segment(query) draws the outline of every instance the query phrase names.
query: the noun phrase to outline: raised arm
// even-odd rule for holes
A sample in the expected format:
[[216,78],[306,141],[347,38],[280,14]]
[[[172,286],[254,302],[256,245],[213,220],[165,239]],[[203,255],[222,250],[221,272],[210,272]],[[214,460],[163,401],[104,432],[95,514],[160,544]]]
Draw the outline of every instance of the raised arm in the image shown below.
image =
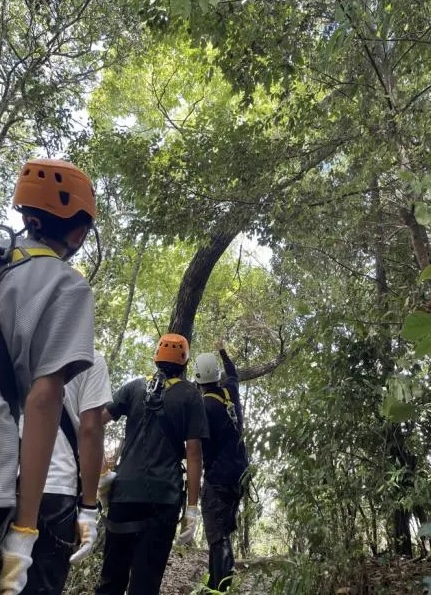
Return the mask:
[[215,346],[218,351],[224,367],[224,370],[227,376],[233,377],[237,378],[238,376],[235,364],[233,362],[228,355],[224,346],[220,340]]

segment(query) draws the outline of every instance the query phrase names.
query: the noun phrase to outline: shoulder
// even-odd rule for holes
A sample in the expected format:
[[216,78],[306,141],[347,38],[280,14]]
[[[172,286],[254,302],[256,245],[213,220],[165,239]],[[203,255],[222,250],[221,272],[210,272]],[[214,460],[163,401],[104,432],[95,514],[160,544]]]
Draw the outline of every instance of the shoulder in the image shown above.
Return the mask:
[[[60,259],[52,256],[39,256],[32,258],[28,261],[12,267],[3,278],[7,284],[20,284],[24,290],[27,289],[27,293],[34,293],[43,290],[45,300],[50,292],[57,294],[63,290],[68,292],[71,288],[82,292],[91,293],[91,289],[87,280],[67,263]],[[26,248],[44,248],[43,244],[29,240],[21,240],[18,244],[19,247]]]
[[179,382],[175,383],[166,393],[170,400],[174,400],[180,402],[184,405],[197,403],[197,401],[202,402],[202,398],[200,392],[194,384],[186,379],[182,380]]
[[142,396],[142,392],[146,389],[146,379],[139,377],[123,385],[120,390],[121,391],[128,394],[131,399],[137,396]]
[[95,350],[94,351],[94,363],[92,368],[88,371],[94,374],[107,372],[107,364],[105,358],[99,351]]
[[234,376],[229,376],[223,384],[223,388],[227,389],[228,390],[231,397],[237,396],[239,393],[239,385],[238,378]]
[[183,379],[178,382],[171,388],[175,389],[178,393],[180,392],[185,395],[192,398],[196,395],[200,396],[200,393],[196,386],[193,383],[186,379]]

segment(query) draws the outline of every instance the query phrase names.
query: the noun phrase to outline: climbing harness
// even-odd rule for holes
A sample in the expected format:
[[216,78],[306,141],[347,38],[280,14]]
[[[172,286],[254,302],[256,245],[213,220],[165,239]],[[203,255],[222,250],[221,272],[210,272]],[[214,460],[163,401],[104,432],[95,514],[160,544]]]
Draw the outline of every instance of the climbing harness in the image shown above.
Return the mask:
[[224,395],[224,397],[216,393],[210,392],[205,392],[203,397],[210,397],[214,398],[222,404],[223,404],[226,410],[228,416],[234,426],[235,429],[239,434],[238,419],[236,411],[235,406],[231,398],[228,390],[224,387],[222,388]]
[[[181,493],[181,513],[178,520],[180,523],[185,513],[187,490],[187,483],[185,478],[186,470],[182,462],[186,455],[184,444],[177,437],[172,423],[166,414],[164,407],[164,400],[166,392],[177,383],[181,382],[180,378],[168,378],[160,371],[147,381],[142,403],[143,407],[142,417],[134,429],[133,435],[127,441],[120,455],[120,462],[125,459],[139,438],[142,431],[146,426],[149,415],[153,415],[159,426],[161,433],[168,441],[181,465],[183,478],[183,483]],[[124,522],[114,522],[102,514],[101,518],[107,529],[114,533],[127,533],[144,531],[148,526],[148,520]],[[146,454],[151,447],[150,441],[143,439],[142,459],[146,460]],[[149,495],[151,492],[151,484],[147,481],[146,485]]]
[[[203,397],[210,397],[215,399],[219,402],[224,405],[228,416],[240,438],[242,438],[238,424],[238,419],[235,406],[226,387],[222,388],[224,396],[221,395],[214,392],[205,392]],[[255,504],[259,504],[259,497],[258,492],[253,480],[254,472],[251,465],[248,465],[242,474],[239,480],[239,485],[242,492],[244,494]]]

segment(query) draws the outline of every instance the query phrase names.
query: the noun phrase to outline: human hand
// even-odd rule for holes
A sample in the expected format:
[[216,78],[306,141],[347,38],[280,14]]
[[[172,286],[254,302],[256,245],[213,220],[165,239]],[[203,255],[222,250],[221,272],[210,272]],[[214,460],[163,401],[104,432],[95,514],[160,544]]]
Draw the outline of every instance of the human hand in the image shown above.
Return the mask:
[[27,582],[27,573],[32,563],[31,553],[39,534],[38,530],[25,527],[19,527],[12,523],[9,528],[1,547],[1,555],[3,564],[0,576],[0,592],[5,595],[17,595],[22,592]]
[[101,474],[99,479],[97,495],[98,500],[101,504],[103,509],[106,510],[108,507],[109,496],[112,485],[117,473],[109,469]]
[[97,521],[96,517],[97,513],[97,509],[84,508],[82,506],[79,510],[77,520],[77,527],[80,543],[79,549],[70,557],[70,563],[73,565],[77,564],[89,555],[97,539]]
[[197,526],[198,510],[197,506],[187,506],[187,508],[183,518],[181,522],[181,527],[180,534],[176,541],[177,545],[185,545],[190,543],[194,538],[196,532]]
[[222,351],[220,350],[224,349],[224,344],[222,339],[215,340],[214,347],[216,351]]

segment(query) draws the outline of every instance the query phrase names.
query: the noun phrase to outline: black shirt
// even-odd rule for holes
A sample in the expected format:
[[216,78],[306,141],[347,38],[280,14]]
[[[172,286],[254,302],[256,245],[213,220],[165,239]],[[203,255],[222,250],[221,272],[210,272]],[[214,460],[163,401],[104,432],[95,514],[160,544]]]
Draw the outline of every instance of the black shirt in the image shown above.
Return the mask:
[[113,402],[106,407],[115,421],[123,415],[127,416],[124,448],[111,494],[111,502],[132,502],[170,504],[177,504],[181,496],[182,482],[181,456],[178,451],[183,450],[184,442],[191,439],[202,439],[208,436],[207,424],[202,397],[194,385],[186,380],[182,380],[166,388],[163,393],[162,408],[145,405],[146,382],[142,377],[130,382],[118,390],[113,397]]
[[[208,421],[210,438],[203,441],[204,471],[206,480],[213,485],[236,485],[248,465],[248,459],[243,437],[243,414],[239,396],[239,386],[236,368],[225,351],[221,349],[220,353],[227,377],[222,387],[216,385],[205,387],[204,398],[205,409]],[[223,387],[227,389],[235,408],[236,422],[229,416],[226,406],[218,399],[207,393],[219,395],[223,401],[224,396]]]

